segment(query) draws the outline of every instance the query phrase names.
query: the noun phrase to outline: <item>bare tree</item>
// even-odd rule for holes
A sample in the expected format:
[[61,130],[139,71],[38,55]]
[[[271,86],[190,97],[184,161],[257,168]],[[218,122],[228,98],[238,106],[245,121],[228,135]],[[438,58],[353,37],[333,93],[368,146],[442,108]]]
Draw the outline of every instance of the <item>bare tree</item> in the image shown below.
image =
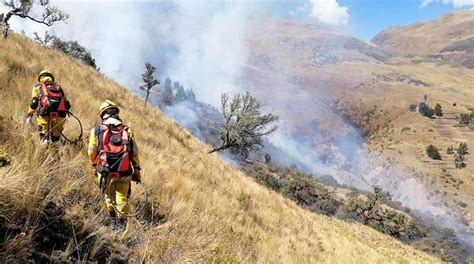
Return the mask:
[[153,65],[147,62],[145,64],[145,71],[142,75],[142,79],[144,83],[144,84],[140,86],[140,89],[146,92],[145,103],[145,107],[146,105],[150,94],[153,87],[156,85],[160,84],[158,80],[154,79],[153,75],[156,69]]
[[[70,16],[63,11],[56,7],[50,5],[48,0],[2,0],[1,3],[11,9],[7,13],[3,15],[3,19],[2,23],[3,29],[3,38],[7,38],[9,32],[10,26],[9,21],[13,16],[17,16],[21,18],[27,18],[37,23],[43,24],[51,27],[53,23],[59,21],[66,21]],[[44,11],[42,13],[39,17],[33,16],[35,15],[30,15],[31,11],[35,4],[44,7]]]
[[34,40],[38,42],[42,45],[44,46],[48,46],[48,44],[55,38],[52,34],[51,36],[48,31],[45,31],[45,33],[44,37],[40,37],[37,32],[34,32]]
[[230,149],[240,158],[247,158],[250,152],[257,150],[263,146],[262,137],[267,135],[275,131],[277,127],[275,126],[267,127],[273,122],[277,120],[278,116],[271,114],[262,114],[260,108],[259,102],[247,92],[245,95],[237,94],[230,103],[228,94],[222,94],[221,101],[222,112],[224,119],[224,126],[219,130],[220,136],[222,142],[220,146],[214,148],[208,153]]

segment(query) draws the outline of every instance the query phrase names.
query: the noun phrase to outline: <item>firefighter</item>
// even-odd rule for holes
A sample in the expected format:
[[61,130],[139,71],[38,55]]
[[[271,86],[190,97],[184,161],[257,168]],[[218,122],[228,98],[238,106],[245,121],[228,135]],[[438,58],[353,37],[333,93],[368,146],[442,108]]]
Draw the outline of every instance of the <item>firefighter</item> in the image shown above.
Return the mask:
[[67,112],[71,109],[71,104],[67,99],[61,86],[55,82],[55,78],[51,72],[47,70],[42,70],[38,76],[38,83],[32,88],[32,97],[25,122],[30,123],[35,111],[37,114],[37,131],[39,132],[40,142],[41,146],[46,146],[50,143],[55,144],[60,144],[60,139],[66,119]]
[[101,104],[99,112],[102,122],[91,130],[88,148],[88,155],[101,189],[105,197],[106,205],[113,222],[117,224],[118,229],[125,229],[127,222],[127,218],[130,213],[129,198],[131,190],[131,181],[141,183],[140,166],[137,146],[131,129],[123,123],[119,116],[120,111],[116,103],[107,99]]

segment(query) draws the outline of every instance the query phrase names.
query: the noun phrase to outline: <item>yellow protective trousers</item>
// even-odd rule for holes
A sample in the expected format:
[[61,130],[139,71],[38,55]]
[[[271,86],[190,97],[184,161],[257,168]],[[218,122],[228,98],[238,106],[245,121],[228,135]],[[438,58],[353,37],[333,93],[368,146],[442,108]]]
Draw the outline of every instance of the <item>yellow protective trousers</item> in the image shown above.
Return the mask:
[[62,117],[58,117],[40,116],[38,114],[37,119],[38,130],[40,134],[40,135],[44,137],[49,135],[51,137],[51,141],[55,141],[60,139],[64,126],[66,119]]
[[[111,213],[115,211],[119,218],[126,219],[130,213],[129,199],[131,187],[131,182],[132,176],[119,177],[117,176],[107,176],[104,193],[106,205],[109,212]],[[102,176],[98,172],[98,179],[99,185]]]

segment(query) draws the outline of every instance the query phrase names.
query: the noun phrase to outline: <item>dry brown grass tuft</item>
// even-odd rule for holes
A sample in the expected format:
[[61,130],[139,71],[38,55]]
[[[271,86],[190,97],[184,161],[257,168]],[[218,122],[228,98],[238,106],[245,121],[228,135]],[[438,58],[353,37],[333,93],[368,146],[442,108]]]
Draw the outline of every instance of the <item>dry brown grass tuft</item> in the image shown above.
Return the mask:
[[[359,224],[352,224],[312,213],[299,207],[294,203],[261,186],[228,165],[219,157],[205,153],[208,148],[155,109],[144,110],[141,100],[111,80],[63,55],[40,46],[20,36],[13,34],[5,41],[0,41],[0,96],[1,100],[0,116],[6,118],[0,126],[0,148],[5,148],[12,158],[12,165],[0,170],[0,224],[1,232],[9,231],[0,249],[0,258],[4,260],[48,259],[68,261],[72,256],[81,261],[109,259],[115,261],[127,259],[131,262],[163,263],[192,261],[201,262],[262,262],[304,263],[313,262],[360,262],[435,262],[433,258],[391,238]],[[72,111],[81,118],[87,132],[97,121],[97,107],[106,97],[118,101],[122,108],[122,117],[135,131],[141,154],[144,181],[151,194],[147,210],[147,219],[132,221],[128,232],[122,235],[115,234],[103,225],[104,211],[97,211],[98,190],[89,171],[84,148],[61,146],[61,162],[56,162],[51,153],[46,153],[37,147],[35,132],[20,123],[29,101],[29,94],[37,73],[45,66],[54,72],[73,104]],[[64,243],[63,250],[50,252],[50,256],[40,255],[51,249],[41,250],[45,237]],[[132,199],[135,203],[143,189],[134,185]],[[56,231],[69,231],[65,238],[52,235]],[[44,229],[44,221],[50,219],[54,224]],[[71,130],[72,122],[66,125]]]

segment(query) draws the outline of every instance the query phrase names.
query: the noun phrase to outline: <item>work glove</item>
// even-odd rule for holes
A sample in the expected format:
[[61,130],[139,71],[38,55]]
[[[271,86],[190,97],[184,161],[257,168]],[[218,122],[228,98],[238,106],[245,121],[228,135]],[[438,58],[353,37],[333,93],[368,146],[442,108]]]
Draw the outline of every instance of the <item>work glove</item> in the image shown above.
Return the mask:
[[133,181],[137,183],[141,183],[141,176],[140,169],[135,169],[133,174],[132,175],[132,181]]

